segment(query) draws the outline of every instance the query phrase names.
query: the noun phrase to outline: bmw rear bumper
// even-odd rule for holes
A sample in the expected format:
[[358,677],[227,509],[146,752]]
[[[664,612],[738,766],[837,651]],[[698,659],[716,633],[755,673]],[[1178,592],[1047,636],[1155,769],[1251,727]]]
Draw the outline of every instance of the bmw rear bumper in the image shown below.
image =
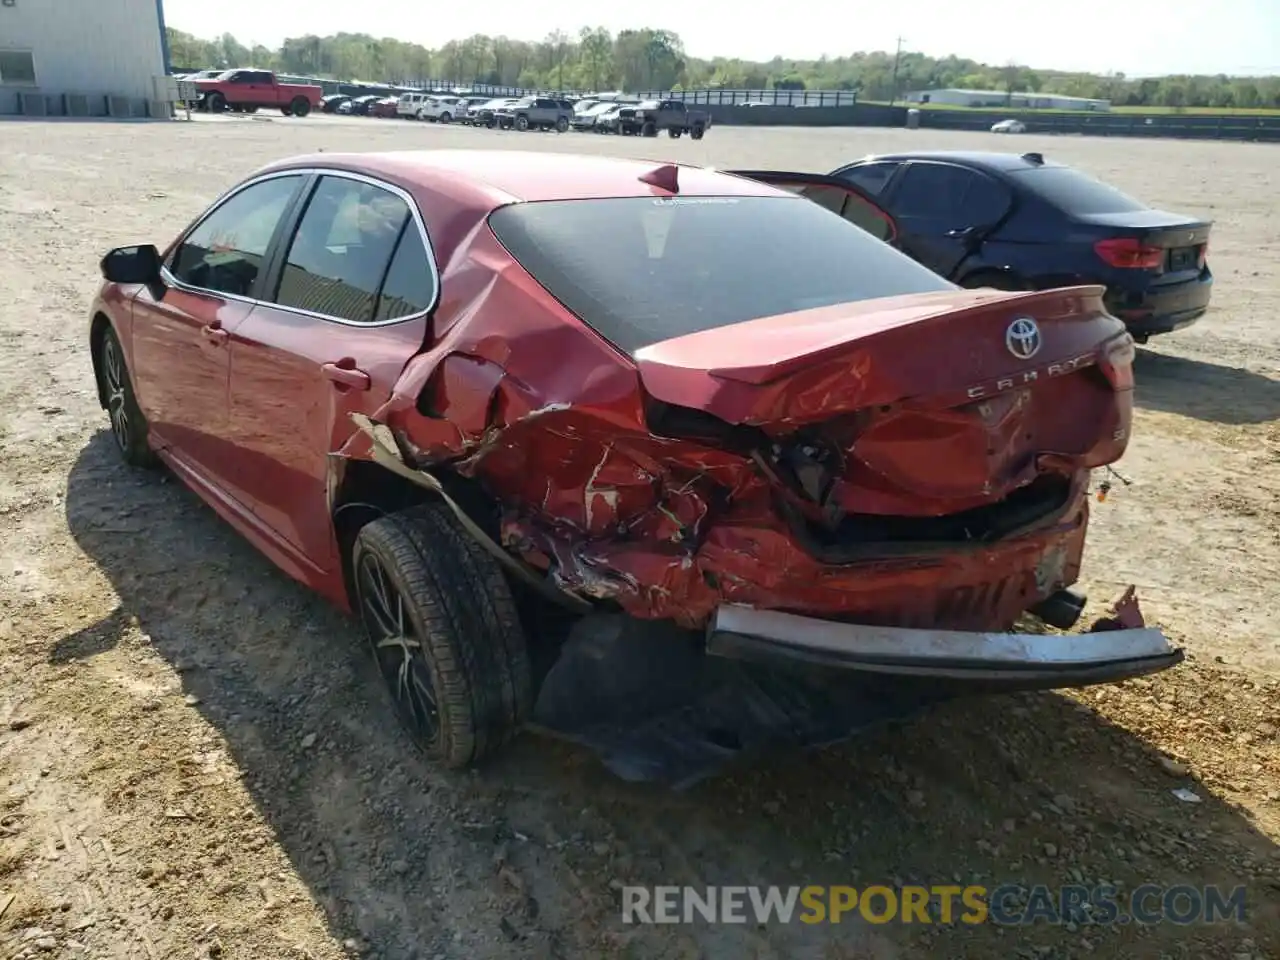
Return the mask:
[[1125,322],[1131,334],[1140,338],[1175,331],[1190,326],[1206,313],[1211,296],[1214,281],[1207,267],[1196,280],[1163,287],[1154,286],[1140,292],[1109,289],[1106,298],[1107,307],[1115,316]]

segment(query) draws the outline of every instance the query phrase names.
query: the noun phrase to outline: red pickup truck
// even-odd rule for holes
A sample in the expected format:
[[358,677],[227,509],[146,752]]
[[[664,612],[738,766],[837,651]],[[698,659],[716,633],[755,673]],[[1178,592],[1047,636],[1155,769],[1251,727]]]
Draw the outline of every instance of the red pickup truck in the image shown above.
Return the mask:
[[226,70],[215,78],[194,81],[200,96],[200,107],[214,113],[229,108],[237,112],[254,113],[260,107],[277,107],[284,115],[305,116],[320,105],[324,90],[318,85],[280,83],[272,71],[244,68]]

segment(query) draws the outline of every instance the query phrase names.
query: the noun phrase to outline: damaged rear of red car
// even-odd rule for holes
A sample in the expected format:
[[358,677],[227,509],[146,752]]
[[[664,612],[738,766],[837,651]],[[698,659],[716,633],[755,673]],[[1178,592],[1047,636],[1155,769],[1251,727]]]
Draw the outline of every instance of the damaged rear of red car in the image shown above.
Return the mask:
[[436,343],[409,364],[393,402],[380,415],[383,462],[474,482],[494,506],[501,549],[559,599],[703,632],[708,652],[755,662],[803,664],[1024,687],[1090,682],[1162,669],[1180,658],[1155,631],[1109,632],[1080,643],[1045,637],[1046,648],[1012,653],[996,634],[975,645],[964,631],[1005,631],[1028,610],[1063,629],[1076,623],[1085,600],[1067,589],[1078,577],[1088,521],[1090,471],[1121,458],[1131,424],[1133,342],[1094,286],[1025,293],[958,290],[865,231],[868,215],[889,218],[841,184],[856,209],[841,217],[780,190],[715,195],[681,192],[680,169],[667,166],[643,182],[663,185],[641,196],[539,201],[502,206],[460,251],[474,298],[455,300],[456,319],[442,315]]
[[[496,210],[467,253],[481,297],[465,307],[467,321],[411,363],[384,417],[415,467],[447,468],[477,481],[502,507],[502,543],[572,595],[615,602],[629,614],[703,628],[722,604],[733,603],[863,623],[976,630],[999,630],[1076,578],[1086,529],[1089,470],[1117,461],[1126,447],[1131,415],[1133,343],[1091,287],[1020,294],[958,290],[834,217],[784,196],[696,197],[679,196],[520,203]],[[748,244],[730,238],[761,219],[773,227]],[[510,317],[520,311],[520,336],[510,337]],[[566,310],[582,321],[581,331],[564,322]],[[785,243],[807,246],[784,256]]]

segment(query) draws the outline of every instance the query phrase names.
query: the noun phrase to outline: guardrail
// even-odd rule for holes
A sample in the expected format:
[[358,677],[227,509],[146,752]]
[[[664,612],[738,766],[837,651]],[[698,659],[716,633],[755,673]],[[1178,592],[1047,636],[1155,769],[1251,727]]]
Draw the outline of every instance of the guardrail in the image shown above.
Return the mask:
[[[1158,114],[1116,113],[1088,114],[1016,112],[1030,133],[1100,136],[1209,139],[1280,143],[1280,116],[1216,115],[1164,113]],[[987,130],[995,123],[1015,114],[961,110],[921,109],[920,126],[924,128],[956,130]]]

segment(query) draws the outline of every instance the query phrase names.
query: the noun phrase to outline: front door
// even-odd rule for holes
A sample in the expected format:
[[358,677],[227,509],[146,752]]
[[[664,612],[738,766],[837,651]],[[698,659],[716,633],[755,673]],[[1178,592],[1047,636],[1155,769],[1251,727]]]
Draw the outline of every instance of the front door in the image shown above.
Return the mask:
[[422,349],[438,289],[437,275],[421,223],[408,196],[396,189],[335,173],[320,176],[277,269],[272,270],[270,304],[257,308],[231,336],[231,432],[242,469],[235,482],[241,495],[263,523],[319,570],[335,570],[337,562],[327,503],[328,456],[341,448],[356,430],[350,413],[374,414],[388,399],[407,361]]
[[228,420],[229,337],[252,313],[271,240],[305,177],[294,175],[257,181],[227,198],[196,224],[170,251],[165,264],[163,293],[158,298],[144,288],[135,299],[131,350],[141,406],[156,440],[167,452],[213,479],[225,472],[225,431]]

